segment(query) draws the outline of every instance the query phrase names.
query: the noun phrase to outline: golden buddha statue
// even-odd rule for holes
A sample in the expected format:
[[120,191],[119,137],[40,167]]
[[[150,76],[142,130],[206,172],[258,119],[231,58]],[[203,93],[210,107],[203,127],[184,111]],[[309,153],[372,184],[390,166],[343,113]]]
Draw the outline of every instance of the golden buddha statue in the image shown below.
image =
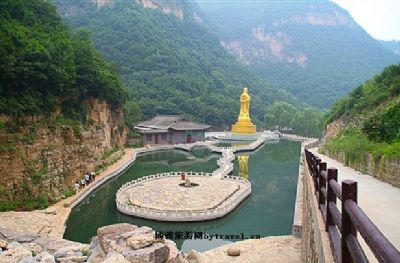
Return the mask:
[[232,132],[235,133],[241,133],[248,134],[255,133],[256,131],[256,125],[255,125],[251,122],[250,113],[250,104],[251,98],[249,94],[248,93],[248,89],[246,86],[243,90],[243,92],[240,97],[240,113],[238,119],[238,121],[233,125],[232,126]]

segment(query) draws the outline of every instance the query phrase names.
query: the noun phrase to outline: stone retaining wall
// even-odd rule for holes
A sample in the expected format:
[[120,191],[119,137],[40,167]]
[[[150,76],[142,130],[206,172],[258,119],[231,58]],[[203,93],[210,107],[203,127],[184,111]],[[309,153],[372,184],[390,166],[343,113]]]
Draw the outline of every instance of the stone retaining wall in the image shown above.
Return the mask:
[[313,263],[317,262],[322,263],[326,262],[329,263],[334,262],[327,232],[326,232],[322,216],[320,212],[315,194],[315,188],[311,177],[308,171],[305,159],[304,153],[302,153],[303,172],[302,177],[302,183],[303,187],[302,192],[302,223],[301,246],[301,254],[302,262]]
[[297,237],[301,237],[302,232],[303,208],[303,179],[304,173],[303,169],[306,167],[303,164],[305,163],[303,159],[304,153],[304,149],[307,149],[317,147],[319,143],[319,140],[314,138],[309,138],[296,136],[290,135],[292,136],[286,136],[286,135],[281,137],[293,141],[300,141],[302,142],[300,155],[298,175],[297,190],[296,194],[295,209],[292,230],[292,235]]
[[313,182],[308,170],[304,153],[304,149],[307,149],[317,147],[319,143],[318,139],[295,137],[297,136],[286,136],[283,138],[291,140],[301,141],[302,143],[299,167],[299,173],[295,209],[292,233],[293,236],[301,236],[301,262],[310,263],[333,263],[334,261],[328,235],[325,231],[325,227],[321,213],[318,206]]
[[356,170],[361,172],[372,176],[380,180],[388,183],[400,189],[400,158],[396,158],[394,157],[390,158],[386,157],[375,157],[371,154],[366,154],[359,158],[352,158],[343,152],[333,152],[325,150],[323,153],[328,156],[342,163],[351,167]]

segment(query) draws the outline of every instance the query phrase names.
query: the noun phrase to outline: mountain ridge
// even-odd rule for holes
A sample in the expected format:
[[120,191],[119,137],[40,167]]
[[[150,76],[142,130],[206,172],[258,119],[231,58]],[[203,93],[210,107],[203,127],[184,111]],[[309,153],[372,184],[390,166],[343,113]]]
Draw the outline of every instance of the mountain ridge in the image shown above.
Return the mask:
[[252,114],[255,121],[261,124],[264,113],[264,107],[277,99],[286,101],[297,106],[301,105],[297,99],[288,92],[275,89],[259,78],[238,62],[220,46],[217,38],[209,32],[206,26],[198,23],[195,19],[184,19],[149,8],[145,8],[140,4],[133,2],[115,1],[112,6],[104,6],[99,9],[88,10],[84,13],[66,17],[65,20],[75,29],[86,29],[90,31],[93,42],[106,58],[113,61],[119,68],[123,79],[131,91],[132,98],[138,102],[142,109],[145,118],[149,118],[158,114],[185,114],[199,121],[215,125],[228,125],[234,122],[237,116],[239,108],[238,99],[244,86],[248,87],[253,97],[252,104]]
[[390,64],[400,62],[400,57],[395,55],[370,36],[350,17],[349,13],[330,1],[314,2],[276,2],[256,2],[243,5],[236,3],[217,3],[199,2],[200,8],[210,19],[214,29],[224,47],[252,69],[256,74],[276,87],[283,88],[299,98],[303,101],[318,107],[327,108],[336,100]]

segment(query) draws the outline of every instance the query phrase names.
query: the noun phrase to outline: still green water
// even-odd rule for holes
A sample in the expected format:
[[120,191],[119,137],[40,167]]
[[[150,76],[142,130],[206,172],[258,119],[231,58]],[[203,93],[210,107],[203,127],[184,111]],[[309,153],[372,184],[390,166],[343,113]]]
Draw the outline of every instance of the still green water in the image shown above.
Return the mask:
[[[115,194],[119,187],[126,182],[147,175],[170,171],[200,171],[211,172],[217,168],[216,160],[221,156],[210,153],[206,148],[196,148],[190,153],[175,150],[151,153],[139,156],[135,162],[126,172],[103,185],[76,207],[72,211],[68,220],[64,238],[71,240],[88,243],[92,236],[96,235],[96,228],[106,225],[125,222],[141,226],[148,226],[158,231],[169,232],[202,232],[211,235],[224,235],[211,240],[203,239],[174,239],[180,249],[185,252],[194,249],[198,251],[203,251],[237,240],[226,235],[240,235],[239,239],[243,236],[248,239],[251,235],[268,236],[285,235],[290,234],[293,220],[300,151],[300,142],[280,141],[276,143],[267,143],[253,153],[248,153],[248,178],[252,184],[252,194],[232,212],[223,218],[209,221],[176,223],[172,222],[160,222],[133,217],[122,214],[117,211],[115,203]],[[233,174],[238,176],[239,170],[239,164],[236,158]]]

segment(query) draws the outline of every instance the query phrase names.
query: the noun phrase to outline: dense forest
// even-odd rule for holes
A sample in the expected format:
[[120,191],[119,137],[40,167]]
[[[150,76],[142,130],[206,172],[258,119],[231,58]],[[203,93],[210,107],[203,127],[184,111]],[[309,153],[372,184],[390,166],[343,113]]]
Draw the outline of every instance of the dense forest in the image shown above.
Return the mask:
[[400,64],[386,67],[381,73],[356,88],[347,96],[335,103],[329,116],[329,122],[341,119],[345,124],[343,131],[335,138],[327,143],[325,148],[332,151],[342,151],[354,155],[366,153],[373,153],[379,156],[400,156]]
[[49,114],[60,108],[65,117],[83,121],[85,117],[85,104],[81,102],[90,98],[98,98],[106,101],[112,105],[120,105],[127,99],[127,93],[114,66],[106,62],[98,52],[92,46],[88,33],[84,31],[72,32],[65,26],[58,15],[55,7],[46,1],[35,1],[12,0],[0,2],[0,113],[15,116]]
[[315,106],[323,108],[330,108],[331,104],[349,92],[355,87],[379,72],[387,65],[400,62],[400,58],[366,33],[361,27],[354,22],[348,13],[330,1],[253,1],[245,4],[233,1],[231,2],[199,1],[200,7],[210,19],[214,31],[228,50],[246,64],[260,77],[279,88],[285,89],[303,101]]
[[319,138],[321,137],[325,122],[325,113],[318,109],[311,107],[307,107],[303,109],[298,109],[291,105],[285,102],[281,101],[276,101],[267,108],[264,118],[264,128],[268,129],[273,130],[277,129],[284,132],[295,133],[295,134],[310,137]]
[[265,113],[265,107],[277,99],[294,105],[299,106],[297,99],[287,92],[273,88],[236,61],[234,57],[228,54],[220,44],[216,36],[210,34],[208,28],[190,16],[185,16],[181,19],[173,15],[167,15],[156,9],[148,9],[133,1],[115,1],[112,6],[106,5],[99,8],[95,6],[82,8],[79,12],[71,13],[64,10],[74,10],[75,1],[55,1],[59,8],[69,14],[64,18],[74,29],[86,29],[91,32],[91,37],[95,45],[104,55],[108,59],[113,61],[117,65],[128,88],[132,99],[137,100],[143,113],[143,118],[148,118],[157,114],[184,114],[198,121],[208,123],[217,126],[227,125],[235,122],[239,109],[238,99],[244,86],[248,87],[252,96],[252,116],[256,123],[261,124]]

